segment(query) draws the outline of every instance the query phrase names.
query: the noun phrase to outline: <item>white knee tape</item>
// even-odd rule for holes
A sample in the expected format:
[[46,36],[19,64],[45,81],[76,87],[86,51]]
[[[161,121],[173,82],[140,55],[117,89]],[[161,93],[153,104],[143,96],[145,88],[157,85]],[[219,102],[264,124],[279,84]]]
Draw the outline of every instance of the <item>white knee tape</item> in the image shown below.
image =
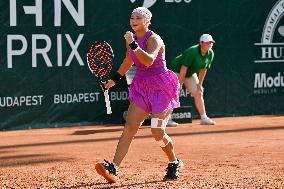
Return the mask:
[[160,146],[160,147],[164,148],[165,147],[171,142],[172,142],[171,138],[166,134],[165,134],[162,139],[158,141]]
[[160,128],[165,129],[167,124],[167,120],[165,120],[157,118],[152,118],[151,121],[151,128]]

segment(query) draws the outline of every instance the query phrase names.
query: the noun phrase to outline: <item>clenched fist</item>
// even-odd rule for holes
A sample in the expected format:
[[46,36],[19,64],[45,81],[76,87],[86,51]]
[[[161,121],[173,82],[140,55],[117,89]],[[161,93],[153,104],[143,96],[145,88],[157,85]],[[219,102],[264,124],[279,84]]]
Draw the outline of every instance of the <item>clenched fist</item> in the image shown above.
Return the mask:
[[128,46],[133,40],[134,42],[134,35],[131,31],[127,31],[124,36],[125,39]]

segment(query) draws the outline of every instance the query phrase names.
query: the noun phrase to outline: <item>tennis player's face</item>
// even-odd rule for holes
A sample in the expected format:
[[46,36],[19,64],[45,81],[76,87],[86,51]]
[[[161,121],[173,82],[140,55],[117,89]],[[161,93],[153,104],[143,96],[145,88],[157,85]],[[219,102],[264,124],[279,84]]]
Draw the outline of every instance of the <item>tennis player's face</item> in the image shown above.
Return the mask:
[[146,21],[145,17],[144,17],[138,13],[132,13],[130,20],[130,25],[133,30],[133,31],[137,32],[136,31],[142,30],[148,27],[147,25],[147,21]]

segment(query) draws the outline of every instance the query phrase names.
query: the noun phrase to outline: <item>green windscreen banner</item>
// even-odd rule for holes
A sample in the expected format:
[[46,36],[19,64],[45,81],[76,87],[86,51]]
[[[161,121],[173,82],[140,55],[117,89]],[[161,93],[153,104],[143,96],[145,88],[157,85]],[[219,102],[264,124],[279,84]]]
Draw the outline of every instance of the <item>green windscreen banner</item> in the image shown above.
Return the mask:
[[[284,108],[284,6],[284,0],[237,0],[140,0],[1,0],[0,5],[1,12],[0,20],[0,130],[6,130],[83,125],[106,124],[117,124],[123,122],[123,113],[129,104],[128,99],[128,88],[125,78],[116,86],[109,91],[113,114],[107,116],[103,94],[96,77],[92,75],[88,68],[86,61],[87,46],[96,41],[106,41],[112,46],[115,55],[113,73],[120,67],[125,55],[125,41],[123,36],[126,31],[130,30],[129,21],[132,10],[139,6],[147,7],[153,14],[150,29],[160,35],[166,46],[166,58],[168,63],[187,48],[198,43],[200,35],[204,33],[210,33],[216,42],[213,47],[215,54],[214,60],[211,67],[208,71],[204,83],[204,95],[207,112],[211,117],[264,114],[284,114]],[[194,106],[193,100],[184,88],[180,94],[181,106]],[[193,117],[198,117],[198,113],[194,110]]]

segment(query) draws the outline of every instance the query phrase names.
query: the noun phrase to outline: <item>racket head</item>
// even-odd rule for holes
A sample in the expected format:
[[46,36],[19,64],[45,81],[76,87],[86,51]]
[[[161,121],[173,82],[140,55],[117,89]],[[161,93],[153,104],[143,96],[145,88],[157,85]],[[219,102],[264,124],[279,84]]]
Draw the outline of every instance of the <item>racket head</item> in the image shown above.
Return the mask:
[[87,62],[88,66],[92,73],[94,75],[99,78],[101,82],[103,82],[107,81],[110,75],[113,65],[114,54],[111,46],[105,41],[97,41],[88,46],[87,53]]

